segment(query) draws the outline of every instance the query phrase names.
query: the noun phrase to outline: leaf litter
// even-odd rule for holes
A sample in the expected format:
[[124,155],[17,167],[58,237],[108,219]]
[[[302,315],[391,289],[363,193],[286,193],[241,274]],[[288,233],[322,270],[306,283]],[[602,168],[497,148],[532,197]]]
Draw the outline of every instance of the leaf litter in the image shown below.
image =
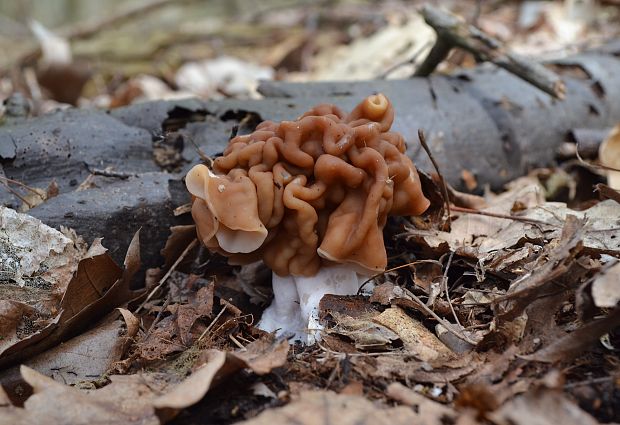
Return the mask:
[[[390,223],[390,270],[374,279],[371,296],[339,297],[325,296],[321,303],[321,316],[326,329],[322,342],[305,348],[277,340],[254,327],[270,296],[260,264],[233,268],[197,245],[193,225],[172,227],[161,268],[148,270],[145,291],[134,291],[131,282],[141,266],[138,235],[128,250],[124,267],[115,264],[97,239],[89,249],[70,231],[57,232],[24,215],[2,209],[0,297],[0,366],[0,423],[250,423],[324,424],[328,423],[513,424],[598,423],[619,422],[619,302],[620,210],[616,173],[608,169],[609,185],[597,184],[598,193],[583,193],[579,204],[575,177],[561,169],[546,169],[515,180],[502,193],[479,196],[450,190],[452,220],[450,232],[445,230],[441,206],[419,220]],[[290,80],[304,74],[353,78],[406,75],[417,51],[426,49],[427,31],[410,32],[417,20],[392,16],[386,27],[372,36],[311,54],[311,33],[280,42],[268,62],[275,67],[291,65]],[[157,78],[134,77],[105,98],[120,105],[146,98],[179,95]],[[600,164],[613,168],[617,163],[617,130],[600,149]],[[24,195],[23,211],[55,195],[53,183],[47,190],[34,188]],[[557,29],[557,17],[544,13],[535,20],[537,38]],[[516,30],[482,16],[480,25],[496,34]],[[541,43],[518,31],[515,38],[526,52]],[[479,188],[473,173],[463,169],[462,178],[471,189]],[[254,75],[243,76],[241,90],[252,95]],[[139,97],[124,98],[133,85],[139,85]],[[442,190],[431,182],[430,191],[442,201]],[[368,68],[368,55],[386,54]],[[153,82],[163,84],[165,93],[153,91]],[[397,56],[388,47],[401,42]],[[216,95],[233,90],[218,86]],[[542,9],[558,5],[545,1]]]
[[[617,268],[620,205],[611,200],[598,202],[584,210],[571,209],[565,204],[547,200],[543,183],[534,174],[516,181],[498,196],[488,193],[472,212],[453,209],[452,230],[443,231],[437,215],[429,228],[419,230],[409,223],[391,236],[410,251],[392,263],[393,268],[375,279],[371,296],[325,296],[321,302],[321,316],[326,328],[323,340],[312,346],[290,346],[284,341],[275,341],[254,327],[261,310],[257,287],[248,290],[248,282],[260,279],[260,267],[243,267],[241,272],[210,256],[206,273],[194,274],[200,248],[192,247],[184,264],[171,274],[167,288],[147,303],[141,315],[143,327],[126,353],[122,372],[131,375],[146,371],[174,382],[150,401],[162,422],[183,423],[201,414],[216,422],[320,424],[338,417],[339,423],[465,423],[477,424],[556,423],[545,405],[555,406],[568,423],[596,423],[594,405],[601,402],[612,419],[617,413],[608,392],[616,391],[618,369],[613,353],[618,342],[618,295],[614,285]],[[192,241],[177,230],[174,235],[177,258]],[[576,390],[585,385],[592,389],[587,404]]]
[[[620,321],[617,286],[620,203],[605,199],[579,211],[547,198],[543,183],[535,173],[511,183],[505,192],[476,199],[453,192],[452,230],[444,231],[442,218],[434,211],[424,229],[408,223],[390,227],[397,251],[387,272],[374,278],[370,295],[323,297],[320,316],[327,329],[321,342],[311,346],[290,346],[286,340],[277,340],[254,327],[269,296],[261,263],[236,268],[205,252],[194,241],[192,226],[172,228],[162,269],[147,271],[147,290],[133,291],[129,286],[140,267],[139,233],[133,238],[123,267],[116,266],[98,240],[89,248],[68,230],[63,234],[10,211],[6,217],[26,223],[18,227],[3,219],[7,241],[19,240],[12,227],[41,236],[36,250],[4,284],[14,292],[3,301],[9,320],[2,320],[5,349],[0,360],[12,366],[0,374],[3,389],[0,417],[8,423],[85,423],[95,421],[148,424],[182,423],[198,416],[221,423],[327,423],[337,417],[340,423],[555,423],[548,406],[554,406],[567,423],[597,423],[595,406],[603,406],[609,419],[617,417],[613,401],[619,374],[615,357]],[[58,296],[18,298],[18,294],[33,278],[45,280]],[[22,323],[30,317],[39,326],[24,334]],[[19,368],[15,362],[25,352],[30,358]]]

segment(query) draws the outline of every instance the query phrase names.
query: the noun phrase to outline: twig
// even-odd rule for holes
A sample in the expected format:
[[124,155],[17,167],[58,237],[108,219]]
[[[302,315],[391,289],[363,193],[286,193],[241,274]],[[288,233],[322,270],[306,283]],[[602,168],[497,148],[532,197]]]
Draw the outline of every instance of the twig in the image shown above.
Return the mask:
[[9,192],[21,200],[24,204],[28,206],[29,209],[34,207],[33,206],[33,205],[20,194],[12,188],[6,183],[4,183],[5,186]]
[[441,62],[445,60],[453,47],[450,43],[438,35],[437,39],[427,56],[414,72],[413,77],[426,77],[433,73],[433,72]]
[[167,308],[171,300],[171,293],[168,293],[168,295],[163,305],[157,315],[155,319],[147,331],[143,339],[147,340],[155,326],[160,320],[163,315],[163,313]]
[[434,260],[417,260],[412,262],[394,267],[378,273],[370,277],[365,281],[362,284],[357,291],[357,295],[359,295],[366,284],[387,273],[394,271],[411,266],[416,264],[425,263],[435,263],[441,265],[438,261]]
[[123,179],[127,179],[130,177],[135,177],[138,175],[134,173],[130,173],[119,171],[115,171],[108,169],[89,168],[89,171],[94,175],[98,175],[106,177],[111,177]]
[[228,304],[224,304],[223,308],[222,308],[218,314],[202,333],[196,342],[200,342],[203,338],[213,327],[217,321],[224,313],[227,309]]
[[579,152],[579,143],[576,143],[576,147],[575,154],[577,158],[580,163],[588,168],[601,170],[610,171],[620,172],[620,169],[603,165],[597,164],[593,164],[584,160],[581,156]]
[[607,199],[611,199],[620,204],[620,191],[614,189],[604,184],[600,183],[595,185],[594,190],[599,193],[602,198]]
[[503,214],[477,210],[461,207],[456,206],[452,206],[452,210],[455,212],[485,216],[502,219],[505,219],[522,222],[538,225],[542,225],[556,227],[562,227],[561,225],[555,224],[532,218],[515,216]]
[[247,351],[247,348],[240,343],[231,333],[229,336],[229,337],[237,347],[238,347],[243,351]]
[[192,248],[198,243],[198,239],[194,239],[185,249],[173,264],[167,272],[160,280],[157,285],[149,294],[145,300],[136,310],[135,313],[138,313],[152,298],[163,285],[171,274]]
[[447,284],[448,280],[448,276],[447,276],[449,269],[451,265],[454,254],[454,251],[450,251],[449,257],[443,274],[442,283],[443,289],[445,290],[446,298],[451,310],[457,324],[461,327],[462,326],[454,309],[449,293],[449,289]]
[[448,216],[447,220],[448,222],[448,229],[452,228],[451,227],[451,210],[449,196],[446,182],[432,153],[426,141],[424,133],[422,129],[418,129],[418,136],[421,144],[423,148],[427,154],[433,165],[437,173],[441,183],[442,194],[445,203]]
[[620,377],[620,375],[613,375],[609,376],[588,379],[584,381],[569,383],[564,385],[564,389],[571,389],[576,387],[595,384],[608,382],[610,381],[614,381]]
[[[406,294],[413,300],[422,307],[422,309],[433,317],[447,329],[452,333],[462,340],[476,346],[477,343],[468,338],[466,335],[459,331],[453,329],[452,324],[441,318],[420,300],[417,296],[407,289],[401,287]],[[437,263],[437,260],[418,260],[413,262],[398,266],[375,275],[366,280],[360,287],[357,294],[359,295],[360,291],[367,283],[388,272],[407,267],[415,264],[428,262]]]
[[318,347],[324,352],[328,354],[333,355],[337,358],[352,357],[370,357],[393,356],[409,356],[410,354],[406,352],[401,352],[395,351],[391,352],[369,353],[348,353],[336,351],[330,349],[326,347],[317,341]]
[[440,317],[431,309],[427,306],[414,294],[406,288],[402,288],[405,293],[414,301],[427,313],[430,315],[448,330],[460,339],[475,346],[478,343],[472,340],[460,330],[454,329],[452,324],[446,320]]
[[192,136],[192,135],[184,131],[180,134],[188,140],[196,150],[197,153],[198,151],[198,155],[202,161],[203,162],[207,162],[205,163],[209,164],[209,169],[213,169],[213,158],[212,158],[204,152],[196,142]]
[[397,69],[403,66],[411,64],[413,65],[418,59],[422,53],[430,47],[431,47],[432,43],[431,41],[428,41],[415,52],[410,58],[406,60],[393,65],[379,75],[376,79],[386,79],[388,75]]
[[425,20],[437,33],[437,43],[415,73],[416,76],[428,76],[442,60],[446,58],[451,48],[458,47],[474,54],[477,59],[493,63],[556,98],[561,99],[565,98],[566,88],[564,83],[557,74],[538,63],[527,59],[511,52],[498,40],[492,37],[473,26],[463,22],[456,16],[438,9],[427,4],[422,10],[422,14]]
[[19,181],[5,177],[6,176],[0,176],[0,180],[2,180],[6,183],[10,183],[15,184],[35,194],[41,198],[43,200],[45,200],[44,196],[35,189]]

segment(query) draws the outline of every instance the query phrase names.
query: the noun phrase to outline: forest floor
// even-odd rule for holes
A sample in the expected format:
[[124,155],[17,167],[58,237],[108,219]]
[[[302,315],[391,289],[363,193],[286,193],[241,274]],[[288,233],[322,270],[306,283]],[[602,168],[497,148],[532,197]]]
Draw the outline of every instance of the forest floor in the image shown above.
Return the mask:
[[[497,191],[479,187],[473,176],[462,177],[471,194],[443,186],[440,172],[421,176],[432,207],[421,217],[390,219],[384,231],[389,269],[369,279],[365,294],[323,297],[319,308],[324,329],[321,340],[311,345],[291,344],[255,327],[271,297],[270,272],[261,262],[236,268],[198,244],[193,225],[175,226],[160,247],[165,263],[145,271],[138,228],[121,268],[105,250],[106,240],[85,241],[71,229],[53,230],[26,214],[58,193],[58,187],[32,188],[1,176],[6,187],[19,197],[22,213],[1,207],[0,261],[0,423],[247,424],[576,424],[620,423],[620,183],[617,178],[620,138],[617,132],[605,137],[605,158],[597,149],[585,159],[570,151],[554,164],[532,170]],[[0,35],[0,49],[16,46],[0,65],[0,99],[22,90],[28,99],[31,118],[70,104],[83,108],[115,108],[145,101],[197,96],[207,100],[259,98],[257,80],[270,79],[296,82],[410,77],[435,41],[435,34],[416,13],[416,2],[326,2],[275,3],[262,9],[213,10],[207,17],[195,12],[193,3],[150,11],[151,20],[133,17],[99,27],[69,24],[58,32],[71,41],[72,57],[63,73],[43,78],[46,48],[41,59],[36,44],[26,31]],[[500,2],[443,2],[517,53],[552,59],[582,51],[618,37],[620,8],[616,2],[601,2],[587,10],[568,2]],[[436,70],[441,74],[478,65],[472,55],[455,50]],[[97,186],[96,177],[127,178],[101,169],[79,185],[79,191]],[[178,204],[169,215],[189,218],[188,204]],[[159,165],[168,158],[161,148],[154,159]],[[80,84],[76,94],[64,90],[68,84]]]

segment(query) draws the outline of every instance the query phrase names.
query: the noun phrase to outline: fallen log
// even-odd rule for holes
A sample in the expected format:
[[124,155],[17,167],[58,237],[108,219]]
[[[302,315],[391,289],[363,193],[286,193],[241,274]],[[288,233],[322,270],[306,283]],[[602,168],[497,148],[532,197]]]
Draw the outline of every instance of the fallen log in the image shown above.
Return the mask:
[[[148,265],[155,265],[169,226],[178,223],[171,210],[188,199],[181,181],[183,172],[200,160],[196,146],[206,155],[215,156],[223,150],[232,131],[247,132],[262,119],[281,120],[295,118],[317,103],[330,101],[347,110],[371,92],[383,92],[393,101],[397,112],[394,129],[403,133],[409,144],[408,153],[422,170],[432,171],[432,165],[417,141],[417,131],[422,128],[435,158],[447,181],[457,188],[464,188],[463,176],[473,177],[479,191],[485,185],[497,188],[534,167],[555,163],[557,150],[568,138],[570,131],[577,128],[608,128],[620,120],[620,44],[552,63],[566,84],[566,100],[559,101],[503,70],[485,66],[453,75],[395,81],[303,83],[264,82],[259,90],[267,97],[261,100],[208,102],[197,100],[148,102],[105,112],[72,109],[34,118],[8,116],[0,129],[0,157],[4,177],[44,189],[55,178],[59,187],[59,195],[30,210],[31,214],[56,227],[63,225],[72,226],[89,241],[101,235],[117,260],[121,260],[135,230],[142,226],[147,252],[142,253]],[[169,146],[180,154],[175,173],[166,173],[154,158],[154,146],[171,138]],[[96,170],[107,170],[112,177],[101,177],[93,188],[80,192],[74,191]],[[3,191],[0,198],[3,204],[16,207],[20,201],[9,192]]]

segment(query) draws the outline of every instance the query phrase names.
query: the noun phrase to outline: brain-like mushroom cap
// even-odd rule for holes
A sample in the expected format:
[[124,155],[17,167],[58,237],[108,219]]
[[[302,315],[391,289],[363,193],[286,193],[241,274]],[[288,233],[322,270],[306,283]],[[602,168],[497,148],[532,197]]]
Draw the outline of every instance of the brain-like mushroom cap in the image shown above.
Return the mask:
[[314,275],[323,263],[337,262],[354,264],[361,273],[370,274],[384,270],[388,263],[382,233],[388,215],[420,215],[430,204],[422,192],[417,171],[405,152],[405,144],[401,134],[389,131],[394,117],[393,106],[383,94],[366,97],[348,116],[332,105],[318,105],[295,121],[262,122],[252,134],[232,138],[223,156],[214,160],[213,172],[204,165],[197,165],[187,174],[186,184],[193,197],[192,212],[199,236],[206,246],[227,256],[231,262],[238,264],[262,259],[278,275]]

